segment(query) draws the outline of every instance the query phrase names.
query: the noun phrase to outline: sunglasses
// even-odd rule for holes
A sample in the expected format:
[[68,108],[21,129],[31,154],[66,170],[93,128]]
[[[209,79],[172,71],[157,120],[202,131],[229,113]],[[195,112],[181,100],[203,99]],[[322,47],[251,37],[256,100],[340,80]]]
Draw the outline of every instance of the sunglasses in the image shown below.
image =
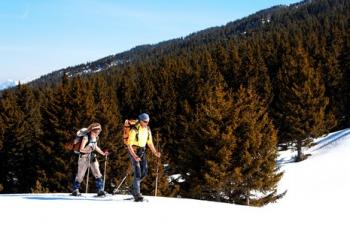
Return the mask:
[[141,121],[147,124],[150,122],[148,121]]

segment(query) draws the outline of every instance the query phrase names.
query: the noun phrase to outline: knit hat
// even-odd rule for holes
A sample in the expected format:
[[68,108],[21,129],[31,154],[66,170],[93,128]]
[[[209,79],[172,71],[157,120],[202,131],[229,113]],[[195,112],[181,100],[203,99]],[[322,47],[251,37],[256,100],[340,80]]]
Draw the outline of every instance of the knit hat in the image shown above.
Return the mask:
[[143,113],[139,115],[138,118],[140,121],[149,121],[150,119],[148,114],[147,113]]

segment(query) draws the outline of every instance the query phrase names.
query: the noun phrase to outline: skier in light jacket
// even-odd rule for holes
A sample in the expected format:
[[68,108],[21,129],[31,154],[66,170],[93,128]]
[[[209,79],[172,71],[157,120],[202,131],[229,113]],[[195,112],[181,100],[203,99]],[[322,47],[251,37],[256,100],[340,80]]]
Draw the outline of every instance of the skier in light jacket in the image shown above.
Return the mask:
[[103,185],[102,175],[99,169],[99,165],[98,161],[94,152],[96,152],[104,156],[108,156],[108,152],[103,152],[97,144],[99,134],[102,130],[100,123],[92,123],[87,129],[87,134],[83,138],[80,147],[79,159],[78,164],[78,171],[75,180],[73,184],[73,190],[72,195],[77,196],[81,195],[79,191],[80,185],[83,179],[88,168],[90,166],[93,175],[96,179],[96,187],[98,196],[102,196],[106,195]]

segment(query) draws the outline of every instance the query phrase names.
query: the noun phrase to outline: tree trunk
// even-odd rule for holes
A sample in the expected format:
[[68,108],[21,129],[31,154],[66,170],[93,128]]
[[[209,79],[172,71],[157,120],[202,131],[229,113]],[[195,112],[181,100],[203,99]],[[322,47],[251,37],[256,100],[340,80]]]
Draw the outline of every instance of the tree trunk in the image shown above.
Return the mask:
[[297,139],[297,153],[296,162],[299,162],[306,159],[306,156],[303,155],[302,150],[302,141],[301,139]]

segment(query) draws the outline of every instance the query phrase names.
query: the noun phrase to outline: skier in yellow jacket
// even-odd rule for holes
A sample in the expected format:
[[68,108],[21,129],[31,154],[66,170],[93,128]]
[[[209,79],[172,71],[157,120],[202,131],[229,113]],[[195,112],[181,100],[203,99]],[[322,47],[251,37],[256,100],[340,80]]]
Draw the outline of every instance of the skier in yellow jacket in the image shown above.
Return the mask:
[[159,158],[160,156],[160,152],[156,151],[155,147],[153,143],[151,131],[148,125],[150,119],[148,113],[143,113],[138,116],[138,122],[135,127],[130,130],[127,145],[128,150],[130,159],[133,167],[134,177],[132,193],[134,197],[135,201],[143,201],[143,197],[140,191],[140,185],[142,180],[147,174],[148,167],[147,163],[146,154],[146,144],[150,148],[153,154]]

